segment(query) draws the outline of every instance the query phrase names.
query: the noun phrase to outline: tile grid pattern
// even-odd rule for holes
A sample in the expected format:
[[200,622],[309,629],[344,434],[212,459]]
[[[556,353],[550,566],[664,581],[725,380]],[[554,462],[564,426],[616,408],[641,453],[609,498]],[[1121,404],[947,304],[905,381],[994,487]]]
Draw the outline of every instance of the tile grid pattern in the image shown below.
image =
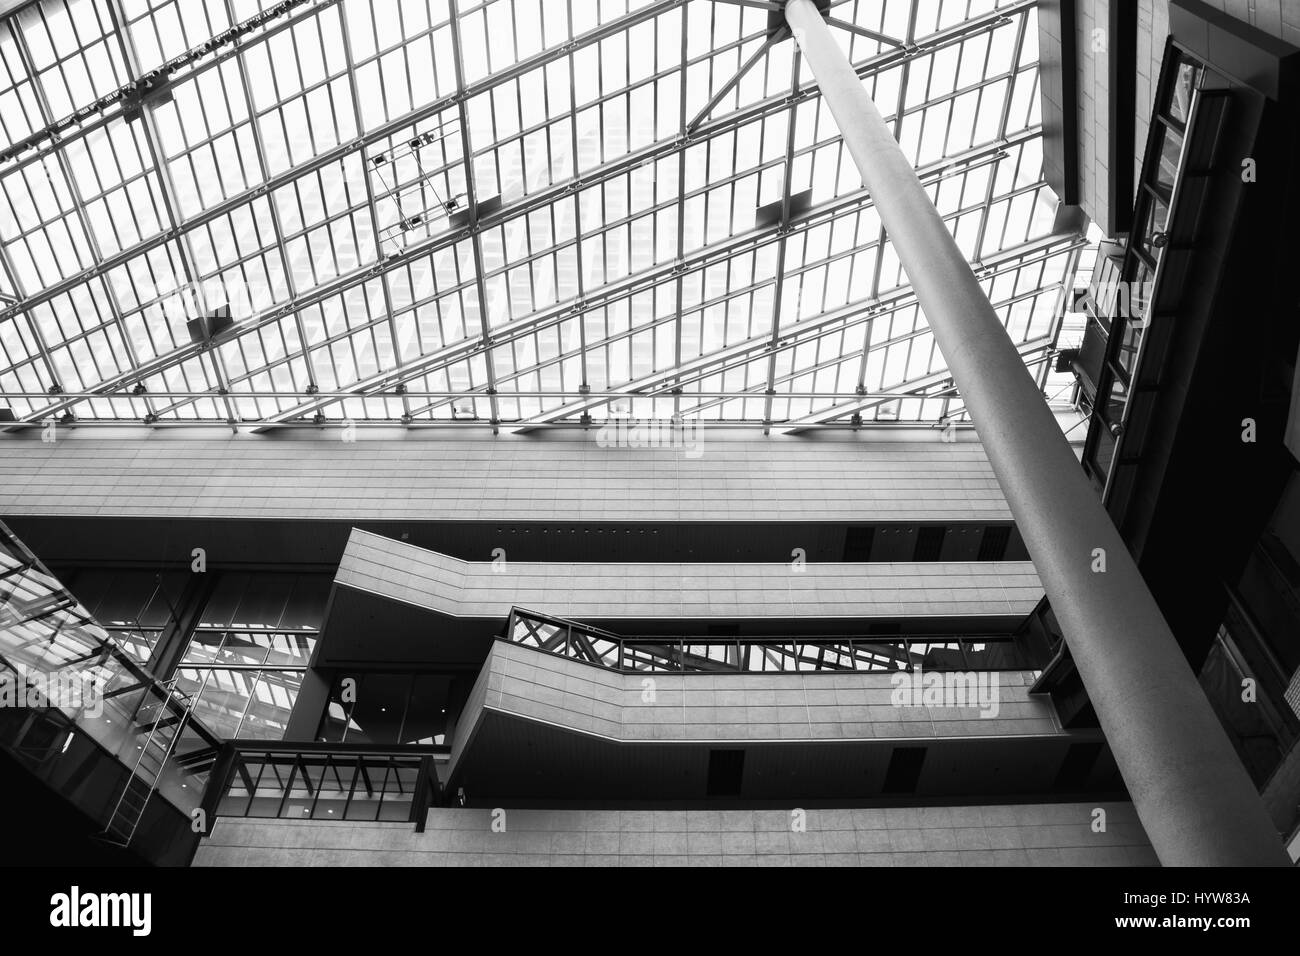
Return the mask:
[[485,866],[809,866],[832,865],[899,866],[1090,866],[1155,865],[1156,859],[1129,803],[1096,804],[1106,812],[1106,832],[1092,831],[1093,804],[848,809],[806,809],[803,833],[794,830],[795,810],[504,810],[504,832],[493,832],[494,811],[487,809],[431,809],[425,833],[414,833],[411,824],[319,821],[220,819],[195,856],[195,866]]
[[143,437],[63,429],[53,443],[41,442],[38,433],[0,436],[0,514],[350,519],[357,520],[681,521],[985,521],[1011,518],[981,445],[976,442],[823,440],[782,436],[708,439],[697,459],[681,449],[608,448],[580,435],[557,438],[406,436],[359,430],[353,443],[326,432],[306,438],[259,435],[184,437],[192,432],[169,432]]
[[646,617],[693,618],[697,617],[738,618],[786,617],[859,618],[998,615],[1015,617],[1029,613],[1044,592],[1031,562],[807,563],[799,573],[788,563],[634,563],[512,562],[469,562],[354,528],[335,579],[339,584],[453,616],[505,618],[512,606],[582,621]]
[[[461,717],[463,727],[477,721],[486,709],[624,742],[697,741],[944,739],[956,737],[1063,735],[1049,699],[1029,696],[1034,671],[999,672],[997,716],[981,717],[979,707],[895,707],[891,700],[895,688],[888,674],[823,674],[653,675],[653,702],[646,701],[645,675],[608,671],[526,647],[496,642]],[[460,754],[453,753],[453,768]]]

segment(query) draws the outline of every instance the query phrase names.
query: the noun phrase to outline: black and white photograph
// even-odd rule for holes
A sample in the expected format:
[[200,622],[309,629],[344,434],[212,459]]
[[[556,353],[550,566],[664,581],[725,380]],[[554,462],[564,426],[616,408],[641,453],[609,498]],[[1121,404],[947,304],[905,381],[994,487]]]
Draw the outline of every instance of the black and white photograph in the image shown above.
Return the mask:
[[70,939],[178,942],[198,897],[382,894],[389,906],[453,892],[514,892],[501,868],[619,868],[573,891],[661,895],[660,869],[729,868],[700,886],[812,894],[810,880],[929,912],[1055,915],[1054,933],[1241,943],[1244,932],[1286,927],[1300,834],[1300,0],[0,0],[0,857],[21,897],[0,904],[7,925]]

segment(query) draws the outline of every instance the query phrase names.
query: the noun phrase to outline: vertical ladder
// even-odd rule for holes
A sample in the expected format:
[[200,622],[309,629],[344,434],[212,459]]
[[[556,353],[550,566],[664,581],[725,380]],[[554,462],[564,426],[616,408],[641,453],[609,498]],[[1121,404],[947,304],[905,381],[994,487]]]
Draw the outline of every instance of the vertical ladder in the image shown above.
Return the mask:
[[[100,836],[106,841],[125,848],[130,844],[151,798],[158,787],[163,771],[192,712],[193,697],[179,690],[179,678],[175,677],[162,686],[164,696],[153,704],[154,712],[152,720],[137,721],[136,728],[140,732],[148,725],[148,733],[140,747],[140,752],[107,824]],[[172,700],[182,705],[179,713],[174,713],[168,705]]]

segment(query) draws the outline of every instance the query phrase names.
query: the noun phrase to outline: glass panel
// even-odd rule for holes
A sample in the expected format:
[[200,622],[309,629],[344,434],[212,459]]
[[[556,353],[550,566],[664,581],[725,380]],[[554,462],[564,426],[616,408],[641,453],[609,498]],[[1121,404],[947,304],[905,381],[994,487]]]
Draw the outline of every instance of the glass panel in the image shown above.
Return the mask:
[[[894,249],[825,109],[790,42],[766,49],[767,10],[710,4],[507,2],[444,4],[359,2],[266,8],[272,24],[208,43],[259,4],[122,3],[115,19],[98,6],[51,0],[16,25],[0,79],[0,152],[33,133],[168,62],[170,101],[154,103],[148,125],[90,107],[87,124],[41,140],[45,162],[24,150],[0,158],[0,188],[16,213],[1,242],[11,272],[38,301],[15,315],[47,328],[44,349],[30,336],[4,343],[0,373],[33,385],[34,397],[15,400],[15,413],[39,418],[50,406],[34,370],[51,361],[68,392],[97,392],[74,406],[83,418],[185,422],[293,420],[319,409],[330,420],[543,423],[609,415],[580,391],[677,380],[677,362],[708,370],[685,378],[680,396],[632,398],[620,414],[641,421],[814,421],[829,417],[940,422],[945,403],[910,397],[888,404],[857,399],[863,344],[868,343],[865,391],[897,390],[945,375]],[[1070,240],[1033,248],[1052,232],[1056,200],[1043,175],[1037,10],[1032,6],[956,3],[837,3],[836,16],[894,39],[836,31],[876,102],[888,104],[901,146],[969,260],[979,263],[1000,317],[1020,342],[1053,340],[1056,295],[1076,259]],[[254,586],[204,619],[220,628],[280,614],[282,627],[316,626],[313,616]],[[235,323],[209,363],[189,353],[186,323],[224,303]],[[471,241],[461,219],[470,193],[501,204]],[[151,393],[180,392],[173,400],[102,387],[141,366],[159,369],[143,382]],[[817,214],[781,222],[782,197],[797,196]],[[894,55],[905,37],[917,46],[904,64]],[[407,384],[407,401],[373,385]],[[203,300],[174,291],[203,283]]]
[[239,737],[249,739],[284,739],[291,712],[302,682],[302,671],[262,670],[259,675],[245,715],[239,729]]
[[195,696],[194,712],[206,727],[219,737],[226,739],[236,737],[251,694],[251,688],[256,676],[255,672],[215,670],[208,671],[189,668],[177,670],[178,687],[185,693]]
[[[1136,319],[1126,319],[1117,323],[1116,330],[1120,337],[1116,355],[1116,363],[1123,371],[1125,376],[1130,378],[1135,371],[1139,347],[1145,330],[1145,323],[1141,318]],[[1136,304],[1140,310],[1145,311],[1145,303]]]
[[361,676],[357,686],[356,702],[351,711],[351,725],[356,729],[350,729],[345,739],[353,743],[398,743],[405,711],[411,688],[412,676],[408,674],[390,674],[372,673]]
[[1279,763],[1291,741],[1291,737],[1268,696],[1262,696],[1255,701],[1243,702],[1242,688],[1245,680],[1255,681],[1256,675],[1249,669],[1226,628],[1222,626],[1199,674],[1200,682],[1244,764],[1257,785],[1262,786]]
[[204,629],[195,631],[183,659],[183,663],[212,663],[220,659],[221,646],[225,640],[226,632],[217,630]]
[[[35,773],[93,816],[101,815],[103,806],[85,806],[85,793],[68,783],[69,767],[60,762],[65,753],[75,762],[84,756],[84,747],[73,747],[79,737],[88,738],[125,767],[134,767],[144,751],[146,737],[163,708],[168,692],[122,650],[110,631],[96,624],[87,611],[4,525],[0,528],[0,667],[40,695],[38,700],[25,700],[21,707],[1,708],[0,741]],[[202,791],[202,777],[169,760],[158,763],[156,757],[149,764],[157,772],[158,794],[186,813],[197,801]],[[138,594],[124,606],[148,609],[152,598]],[[201,716],[191,721],[192,733],[203,736]],[[103,607],[108,598],[101,590],[94,598]]]
[[[1177,175],[1183,139],[1182,133],[1166,126],[1161,142],[1155,173],[1155,182],[1162,187],[1166,193],[1172,190]],[[1159,227],[1163,228],[1163,220]]]
[[291,666],[304,667],[308,666],[317,638],[311,634],[302,634],[274,633],[266,636],[267,651],[266,664],[273,666]]
[[412,679],[410,697],[400,738],[400,743],[417,744],[441,744],[445,743],[446,711],[451,678],[444,675],[417,675]]
[[1094,419],[1094,426],[1091,433],[1095,435],[1096,444],[1091,454],[1091,459],[1097,474],[1103,476],[1109,475],[1115,449],[1115,440],[1104,421],[1100,419]]
[[356,725],[350,723],[349,714],[352,705],[343,703],[337,698],[340,692],[339,684],[344,678],[339,678],[332,693],[332,697],[318,733],[318,739],[327,742],[342,742],[350,728]]
[[908,645],[909,652],[913,660],[925,669],[940,670],[961,670],[967,667],[960,643],[956,641],[937,640],[933,641],[912,639]]
[[1142,246],[1152,258],[1158,259],[1165,240],[1164,231],[1167,222],[1169,209],[1167,204],[1162,198],[1148,193],[1146,205],[1146,212],[1142,232]]
[[972,670],[999,670],[1026,669],[1028,666],[1014,641],[982,641],[970,638],[965,644],[967,663]]
[[1184,124],[1189,120],[1192,96],[1198,74],[1198,67],[1190,62],[1182,62],[1178,67],[1168,106],[1168,115]]

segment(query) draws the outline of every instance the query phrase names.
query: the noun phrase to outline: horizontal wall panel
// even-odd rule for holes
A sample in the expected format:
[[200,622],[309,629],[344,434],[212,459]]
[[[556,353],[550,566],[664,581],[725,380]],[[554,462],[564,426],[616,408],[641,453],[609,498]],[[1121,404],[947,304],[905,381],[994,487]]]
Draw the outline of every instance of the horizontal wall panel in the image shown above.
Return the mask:
[[[987,696],[997,698],[984,715],[978,706],[930,707],[893,706],[895,688],[891,675],[883,673],[653,674],[653,701],[646,700],[645,673],[619,673],[517,644],[495,643],[478,681],[459,725],[465,729],[487,711],[548,723],[558,727],[622,742],[701,741],[706,742],[930,739],[991,736],[1069,736],[1059,725],[1049,696],[1028,694],[1036,673],[1027,671],[982,672],[985,680],[997,680],[997,688],[987,687]],[[453,744],[453,765],[462,752],[460,732]]]
[[414,432],[404,435],[358,429],[355,442],[343,441],[338,434],[218,436],[211,431],[170,431],[139,435],[62,428],[53,442],[42,442],[38,430],[0,436],[0,516],[43,515],[457,521],[487,520],[684,522],[689,521],[997,521],[1011,518],[982,446],[975,441],[905,440],[889,441],[849,435],[748,437],[723,432],[694,449],[602,447],[586,433],[469,437]]
[[[460,866],[505,865],[545,866],[762,865],[809,866],[1154,866],[1158,863],[1130,803],[1119,802],[828,809],[805,809],[806,830],[792,831],[790,810],[616,810],[507,809],[505,829],[492,825],[501,812],[485,808],[434,808],[429,811],[425,833],[415,833],[411,824],[276,819],[262,820],[220,818],[195,855],[194,866]],[[1106,832],[1092,832],[1093,813],[1098,806],[1107,812]]]
[[791,563],[539,563],[510,561],[508,553],[498,562],[468,562],[355,529],[334,580],[337,586],[430,610],[449,617],[505,619],[512,606],[584,622],[650,618],[854,618],[1024,616],[1044,594],[1031,562],[807,563],[797,572]]
[[521,799],[629,801],[644,804],[727,796],[748,800],[834,800],[900,797],[951,799],[1037,794],[1112,796],[1122,792],[1114,764],[1097,731],[1063,730],[1048,697],[1030,694],[1036,671],[981,672],[958,693],[951,682],[947,696],[899,699],[894,674],[852,672],[782,673],[620,673],[527,647],[495,641],[456,725],[446,786],[499,806]]

